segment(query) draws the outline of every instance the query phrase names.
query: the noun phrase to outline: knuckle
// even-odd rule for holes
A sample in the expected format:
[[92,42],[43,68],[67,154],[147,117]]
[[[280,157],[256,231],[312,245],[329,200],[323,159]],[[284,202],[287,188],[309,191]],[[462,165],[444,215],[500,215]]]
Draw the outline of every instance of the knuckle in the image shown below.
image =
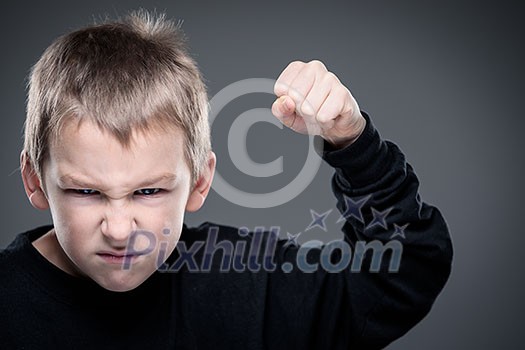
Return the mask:
[[340,97],[348,93],[348,92],[344,86],[340,84],[338,84],[332,87],[332,95],[333,93],[336,97]]
[[280,96],[286,94],[289,88],[288,85],[278,80],[278,81],[275,82],[274,87],[274,94],[278,96]]
[[298,104],[303,103],[301,102],[305,100],[305,98],[304,94],[300,86],[295,86],[297,87],[290,87],[289,92],[288,90],[288,95]]
[[288,66],[288,68],[297,69],[302,68],[305,64],[305,62],[298,60],[294,61],[292,61]]
[[313,116],[313,115],[315,112],[313,107],[310,102],[309,102],[306,100],[304,100],[301,105],[300,108],[300,112],[302,115],[309,116]]
[[331,83],[338,83],[339,81],[339,79],[337,77],[333,72],[327,71],[323,78],[324,81]]
[[341,98],[347,98],[351,97],[351,93],[350,92],[344,85],[340,84],[335,89],[336,96],[338,96]]
[[324,70],[326,70],[326,67],[323,62],[319,61],[321,60],[313,59],[315,60],[311,60],[308,64],[316,68],[320,68]]
[[321,124],[322,125],[326,124],[329,120],[329,117],[324,111],[320,111],[315,117],[317,123]]

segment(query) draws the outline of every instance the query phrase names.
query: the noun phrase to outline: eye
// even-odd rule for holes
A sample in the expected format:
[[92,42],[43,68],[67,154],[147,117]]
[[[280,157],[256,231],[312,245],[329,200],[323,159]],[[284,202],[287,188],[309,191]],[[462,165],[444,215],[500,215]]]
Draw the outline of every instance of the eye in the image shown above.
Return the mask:
[[158,188],[146,188],[148,189],[144,189],[138,190],[134,194],[146,196],[151,196],[157,194],[162,190]]
[[89,196],[98,194],[98,191],[90,189],[76,189],[72,190],[74,193],[82,196]]

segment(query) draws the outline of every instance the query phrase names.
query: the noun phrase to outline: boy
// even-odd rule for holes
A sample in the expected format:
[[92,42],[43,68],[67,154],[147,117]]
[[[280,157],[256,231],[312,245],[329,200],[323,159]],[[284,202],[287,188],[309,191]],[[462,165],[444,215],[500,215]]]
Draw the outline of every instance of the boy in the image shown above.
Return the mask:
[[[216,159],[210,147],[206,93],[199,70],[184,48],[182,33],[171,22],[140,12],[129,15],[124,21],[88,27],[61,37],[48,48],[32,70],[29,88],[24,148],[20,161],[25,191],[33,207],[51,211],[54,224],[21,234],[0,254],[1,300],[0,344],[5,348],[170,349],[380,349],[405,333],[426,315],[449,276],[452,250],[445,222],[437,209],[421,202],[417,193],[418,180],[396,145],[382,140],[369,119],[340,81],[319,62],[292,62],[276,80],[273,113],[282,123],[298,132],[316,135],[325,141],[321,156],[336,170],[332,185],[344,221],[344,241],[323,248],[300,247],[292,240],[276,242],[275,233],[248,232],[208,223],[192,229],[183,224],[184,212],[198,210],[203,204],[212,183]],[[354,248],[353,263],[347,259]]]

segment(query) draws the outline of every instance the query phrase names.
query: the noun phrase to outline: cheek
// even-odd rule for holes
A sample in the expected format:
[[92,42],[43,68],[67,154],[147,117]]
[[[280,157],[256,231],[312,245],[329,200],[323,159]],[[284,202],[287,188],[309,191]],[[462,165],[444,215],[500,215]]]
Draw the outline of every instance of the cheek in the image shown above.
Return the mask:
[[83,206],[76,205],[66,198],[61,198],[61,196],[51,197],[50,205],[50,209],[56,233],[61,245],[68,255],[72,258],[82,256],[83,251],[90,248],[93,244],[91,240],[95,239],[94,231],[95,233],[100,222],[98,215],[94,209]]
[[179,239],[182,228],[184,216],[184,212],[174,208],[169,208],[157,211],[149,216],[148,222],[142,222],[144,226],[150,228],[154,233],[158,242],[169,242],[170,246],[174,241],[176,243]]
[[162,231],[166,234],[156,235],[157,244],[156,244],[154,257],[156,257],[157,264],[161,259],[163,263],[171,254],[172,254],[176,247],[181,235],[182,226],[172,226],[169,231],[167,230]]
[[154,205],[148,208],[144,208],[145,212],[148,212],[148,218],[151,222],[155,222],[159,225],[165,225],[164,229],[175,225],[175,228],[182,226],[182,222],[184,218],[186,202],[182,199],[185,197],[178,193],[173,193],[166,197],[156,205]]
[[55,213],[52,213],[54,226],[62,246],[70,252],[77,251],[81,251],[91,246],[89,241],[95,238],[93,234],[97,229],[99,221],[95,217],[94,215],[89,215],[89,211],[83,210],[79,210],[69,207],[64,208],[56,208]]
[[100,223],[100,216],[99,212],[96,208],[76,205],[70,201],[63,201],[55,206],[51,206],[51,212],[55,226],[59,225],[66,228],[71,231],[84,231],[92,229]]
[[161,206],[152,210],[147,223],[144,224],[153,231],[158,244],[157,245],[157,249],[164,249],[171,253],[180,239],[184,218],[184,212],[185,204],[176,198],[167,202],[166,205]]

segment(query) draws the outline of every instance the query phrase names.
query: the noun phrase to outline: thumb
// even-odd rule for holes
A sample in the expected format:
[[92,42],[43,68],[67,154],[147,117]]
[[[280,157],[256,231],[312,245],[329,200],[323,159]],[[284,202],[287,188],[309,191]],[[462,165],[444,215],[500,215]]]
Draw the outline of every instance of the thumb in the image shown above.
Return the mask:
[[272,114],[280,120],[285,126],[289,126],[293,121],[296,117],[295,112],[295,103],[291,97],[284,95],[276,99],[272,105]]

